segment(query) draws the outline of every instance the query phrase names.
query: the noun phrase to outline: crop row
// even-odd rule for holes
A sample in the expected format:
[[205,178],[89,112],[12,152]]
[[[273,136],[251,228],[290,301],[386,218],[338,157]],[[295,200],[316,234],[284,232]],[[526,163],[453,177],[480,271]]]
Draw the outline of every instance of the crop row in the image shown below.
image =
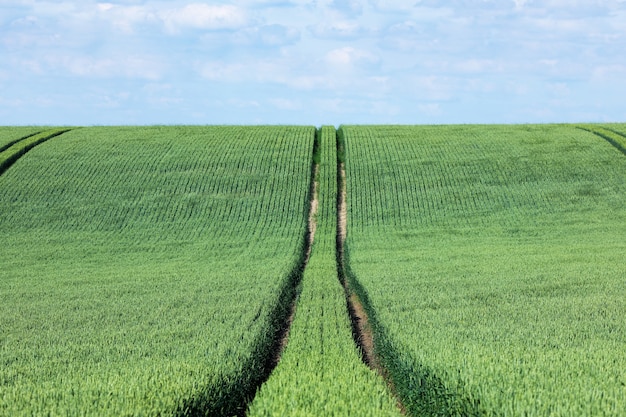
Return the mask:
[[320,145],[321,151],[318,176],[318,191],[319,206],[316,218],[316,230],[311,255],[303,275],[301,292],[299,296],[294,320],[290,330],[288,343],[278,366],[268,381],[264,384],[250,407],[248,416],[298,416],[307,415],[342,416],[349,415],[370,416],[399,415],[398,409],[383,380],[363,363],[351,336],[351,325],[346,309],[346,298],[338,279],[335,248],[337,229],[337,167],[335,129],[331,127],[322,127],[320,135]]
[[29,137],[39,133],[47,129],[44,127],[22,126],[18,127],[4,126],[0,126],[0,152],[4,151],[9,147],[18,142]]
[[347,248],[350,279],[368,305],[378,352],[391,374],[398,392],[410,415],[589,416],[615,416],[626,410],[625,383],[626,313],[623,253],[626,249],[626,159],[608,143],[573,126],[344,127],[349,214]]
[[54,137],[62,134],[68,131],[69,129],[56,128],[58,129],[51,129],[41,132],[29,134],[21,138],[10,141],[6,141],[6,138],[4,138],[5,145],[0,148],[0,175],[5,171],[18,159],[27,152],[39,144]]
[[600,125],[588,124],[586,125],[579,125],[579,128],[588,131],[597,135],[608,141],[610,143],[623,153],[626,154],[626,132],[620,131],[620,125],[616,125],[614,126],[610,125],[604,126]]
[[602,127],[609,130],[614,132],[622,136],[626,136],[626,123],[612,123],[614,124],[609,124],[599,125]]
[[201,413],[230,415],[238,412],[255,389],[265,369],[286,292],[299,272],[306,227],[310,165],[315,129],[303,127],[100,127],[76,129],[38,146],[0,176],[0,233],[4,241],[0,253],[0,415],[180,415]]
[[[498,128],[491,126],[469,128],[462,126],[439,129],[435,127],[424,127],[413,131],[409,128],[395,127],[359,127],[358,145],[348,149],[348,160],[369,162],[352,164],[352,176],[356,178],[368,178],[369,183],[349,201],[351,212],[358,213],[362,221],[353,227],[368,226],[470,226],[479,222],[485,225],[519,223],[535,216],[542,216],[555,210],[554,197],[558,197],[558,203],[569,205],[571,209],[578,210],[578,195],[604,189],[603,178],[594,177],[595,173],[587,173],[583,180],[573,183],[567,180],[578,173],[575,165],[568,166],[569,153],[562,151],[570,147],[585,148],[589,139],[582,140],[575,136],[567,142],[552,134],[544,134],[540,140],[546,144],[539,152],[532,142],[515,141],[522,129],[514,126]],[[380,144],[372,140],[372,132],[390,139]],[[467,144],[450,142],[459,136],[463,137]],[[553,168],[556,161],[565,167],[559,171]],[[496,139],[511,135],[511,141]],[[535,127],[537,133],[547,127]]]
[[[553,415],[610,416],[626,410],[625,308],[626,162],[623,153],[624,125],[525,126],[343,126],[338,132],[328,127],[189,127],[116,127],[75,129],[42,144],[53,131],[0,129],[7,156],[34,144],[39,145],[0,175],[0,323],[0,415],[241,415],[270,366],[279,331],[294,297],[298,297],[288,341],[280,362],[247,410],[248,415],[398,415],[398,410],[385,382],[362,363],[352,332],[337,262],[338,200],[338,162],[346,163],[348,202],[347,278],[367,308],[379,357],[409,415]],[[306,269],[302,272],[312,176],[311,161],[318,166],[316,231]]]

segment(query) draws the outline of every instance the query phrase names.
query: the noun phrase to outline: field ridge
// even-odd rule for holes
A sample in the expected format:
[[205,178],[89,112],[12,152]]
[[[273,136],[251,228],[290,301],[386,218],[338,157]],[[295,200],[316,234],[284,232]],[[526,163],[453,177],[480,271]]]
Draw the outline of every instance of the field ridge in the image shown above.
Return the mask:
[[305,249],[314,127],[92,127],[74,130],[62,139],[38,147],[0,179],[0,228],[6,244],[0,252],[1,315],[5,324],[0,361],[7,364],[0,371],[0,415],[50,414],[55,415],[244,415],[246,400],[253,396],[269,363],[277,333],[296,291]]
[[[235,415],[239,417],[245,416],[249,407],[261,386],[268,380],[279,363],[282,355],[288,343],[290,329],[295,315],[303,274],[310,256],[314,238],[317,206],[316,185],[316,176],[319,164],[312,158],[310,172],[311,170],[308,197],[309,212],[307,226],[301,250],[301,256],[294,268],[289,275],[288,281],[282,290],[277,303],[270,316],[270,322],[275,330],[272,344],[269,348],[261,344],[256,352],[251,356],[251,361],[258,356],[266,356],[265,366],[248,391],[242,398],[241,404],[230,410],[214,410],[210,408],[198,407],[193,415],[203,416],[210,415],[219,415],[225,417]],[[316,129],[313,147],[313,156],[319,151],[319,129]],[[181,416],[189,415],[183,407]],[[237,394],[238,384],[231,385]]]
[[[284,287],[272,316],[272,321],[275,325],[275,331],[272,345],[269,349],[265,367],[254,386],[254,389],[249,392],[240,406],[236,407],[236,410],[228,410],[219,414],[225,417],[230,415],[243,416],[247,415],[248,410],[262,385],[266,383],[280,362],[283,353],[288,344],[290,329],[296,313],[299,294],[301,290],[301,283],[304,271],[310,258],[315,235],[318,200],[317,194],[318,190],[318,180],[319,162],[315,156],[319,151],[319,129],[316,129],[313,147],[313,157],[311,161],[311,168],[308,203],[309,207],[308,221],[300,259],[290,276],[289,281]],[[198,409],[198,415],[214,415],[215,411],[208,409]]]
[[332,126],[322,126],[320,133],[321,153],[314,153],[313,159],[319,166],[317,187],[319,204],[315,225],[317,229],[310,259],[303,275],[296,313],[283,357],[268,381],[261,388],[248,410],[248,417],[294,416],[313,415],[335,416],[354,415],[368,417],[400,417],[396,399],[391,394],[384,380],[363,362],[361,352],[354,342],[351,321],[346,309],[345,291],[338,279],[337,251],[337,146],[336,129]]
[[[312,415],[376,417],[406,415],[471,416],[620,415],[624,407],[624,295],[626,211],[626,124],[574,124],[511,126],[329,126],[241,128],[174,127],[117,128],[111,136],[109,128],[39,127],[11,131],[0,144],[0,230],[5,242],[0,259],[0,316],[3,320],[0,357],[0,415],[137,415],[270,417]],[[37,146],[61,134],[60,140]]]
[[624,246],[624,155],[596,136],[568,125],[529,126],[512,126],[423,126],[344,126],[347,153],[346,168],[349,230],[345,250],[347,279],[363,301],[375,336],[375,350],[391,374],[409,415],[620,415],[623,411],[623,322],[624,266],[620,259]]

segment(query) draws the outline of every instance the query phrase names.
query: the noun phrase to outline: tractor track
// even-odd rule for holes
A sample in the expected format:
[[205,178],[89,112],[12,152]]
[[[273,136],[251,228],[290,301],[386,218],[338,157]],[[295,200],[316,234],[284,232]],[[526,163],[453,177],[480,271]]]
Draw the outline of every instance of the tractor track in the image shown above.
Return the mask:
[[401,414],[406,415],[407,411],[398,395],[389,371],[385,368],[377,354],[373,332],[365,306],[359,296],[351,287],[346,271],[346,264],[344,250],[347,233],[346,176],[344,162],[338,161],[337,232],[337,249],[336,249],[339,280],[345,292],[347,308],[351,323],[353,339],[361,354],[362,359],[365,364],[380,375],[385,381],[395,399]]
[[[20,146],[23,142],[30,138],[45,132],[41,132],[30,135],[13,142],[7,146],[4,147],[3,152],[7,152],[11,154],[6,159],[0,161],[0,175],[4,174],[12,165],[28,152],[40,144],[65,133],[73,129],[61,129],[50,133],[33,142],[21,147]],[[11,149],[15,146],[19,147],[12,154]]]

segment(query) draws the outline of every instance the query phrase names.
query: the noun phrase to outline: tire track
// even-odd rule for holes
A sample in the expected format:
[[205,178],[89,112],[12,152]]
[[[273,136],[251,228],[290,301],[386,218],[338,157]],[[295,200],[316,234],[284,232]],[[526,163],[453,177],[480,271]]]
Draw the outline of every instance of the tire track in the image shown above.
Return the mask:
[[576,126],[578,129],[586,131],[595,135],[605,140],[622,153],[626,156],[626,137],[620,133],[616,132],[612,130],[603,128],[599,126]]
[[379,374],[385,381],[396,400],[398,407],[402,415],[408,414],[398,394],[390,373],[383,365],[376,351],[374,335],[365,306],[355,290],[351,288],[349,280],[347,279],[345,253],[345,242],[347,235],[347,212],[346,195],[347,197],[345,162],[345,151],[343,139],[340,135],[341,128],[337,132],[338,160],[337,179],[338,183],[337,204],[337,230],[336,251],[339,280],[344,289],[348,313],[350,317],[354,341],[360,352],[364,363]]
[[17,143],[22,141],[39,134],[43,132],[41,131],[36,131],[36,132],[26,135],[18,139],[13,140],[0,147],[0,153],[3,152],[11,147]]
[[[226,410],[219,415],[225,416],[235,415],[239,417],[245,416],[250,405],[259,389],[270,377],[272,373],[279,363],[282,355],[288,343],[290,329],[296,313],[298,297],[301,291],[301,283],[304,271],[308,263],[312,249],[316,227],[316,217],[318,206],[318,184],[319,158],[315,156],[320,153],[319,129],[316,129],[314,142],[310,176],[308,218],[306,231],[300,259],[290,275],[289,280],[282,291],[275,309],[272,314],[271,322],[275,324],[274,329],[273,342],[269,348],[269,356],[266,352],[260,352],[258,348],[252,356],[265,354],[267,358],[262,373],[254,385],[254,391],[245,394],[245,401],[235,410]],[[207,409],[197,415],[212,415],[211,411],[207,414]]]
[[316,216],[318,208],[318,188],[317,177],[319,169],[319,164],[313,164],[312,173],[312,180],[310,204],[306,237],[304,252],[304,257],[300,271],[298,281],[295,285],[296,289],[296,293],[294,297],[290,302],[289,313],[278,333],[276,346],[274,346],[272,357],[270,364],[271,368],[265,380],[267,380],[274,368],[278,365],[282,354],[287,345],[289,336],[289,330],[294,319],[297,306],[297,297],[299,293],[299,288],[302,274],[308,263],[311,254],[316,228]]
[[73,129],[60,129],[49,132],[46,131],[34,134],[21,139],[10,144],[10,146],[4,148],[3,152],[0,155],[0,176],[7,170],[18,160],[28,152],[38,145],[53,138],[61,135]]

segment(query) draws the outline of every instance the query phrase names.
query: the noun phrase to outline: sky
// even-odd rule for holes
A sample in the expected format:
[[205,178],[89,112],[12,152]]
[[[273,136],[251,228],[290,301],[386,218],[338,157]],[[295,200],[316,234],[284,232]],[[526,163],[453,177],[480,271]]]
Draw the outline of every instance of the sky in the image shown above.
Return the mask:
[[626,122],[626,0],[305,0],[157,1],[150,0],[68,1],[0,0],[0,125],[286,124],[329,125],[363,124],[551,123],[556,122]]

